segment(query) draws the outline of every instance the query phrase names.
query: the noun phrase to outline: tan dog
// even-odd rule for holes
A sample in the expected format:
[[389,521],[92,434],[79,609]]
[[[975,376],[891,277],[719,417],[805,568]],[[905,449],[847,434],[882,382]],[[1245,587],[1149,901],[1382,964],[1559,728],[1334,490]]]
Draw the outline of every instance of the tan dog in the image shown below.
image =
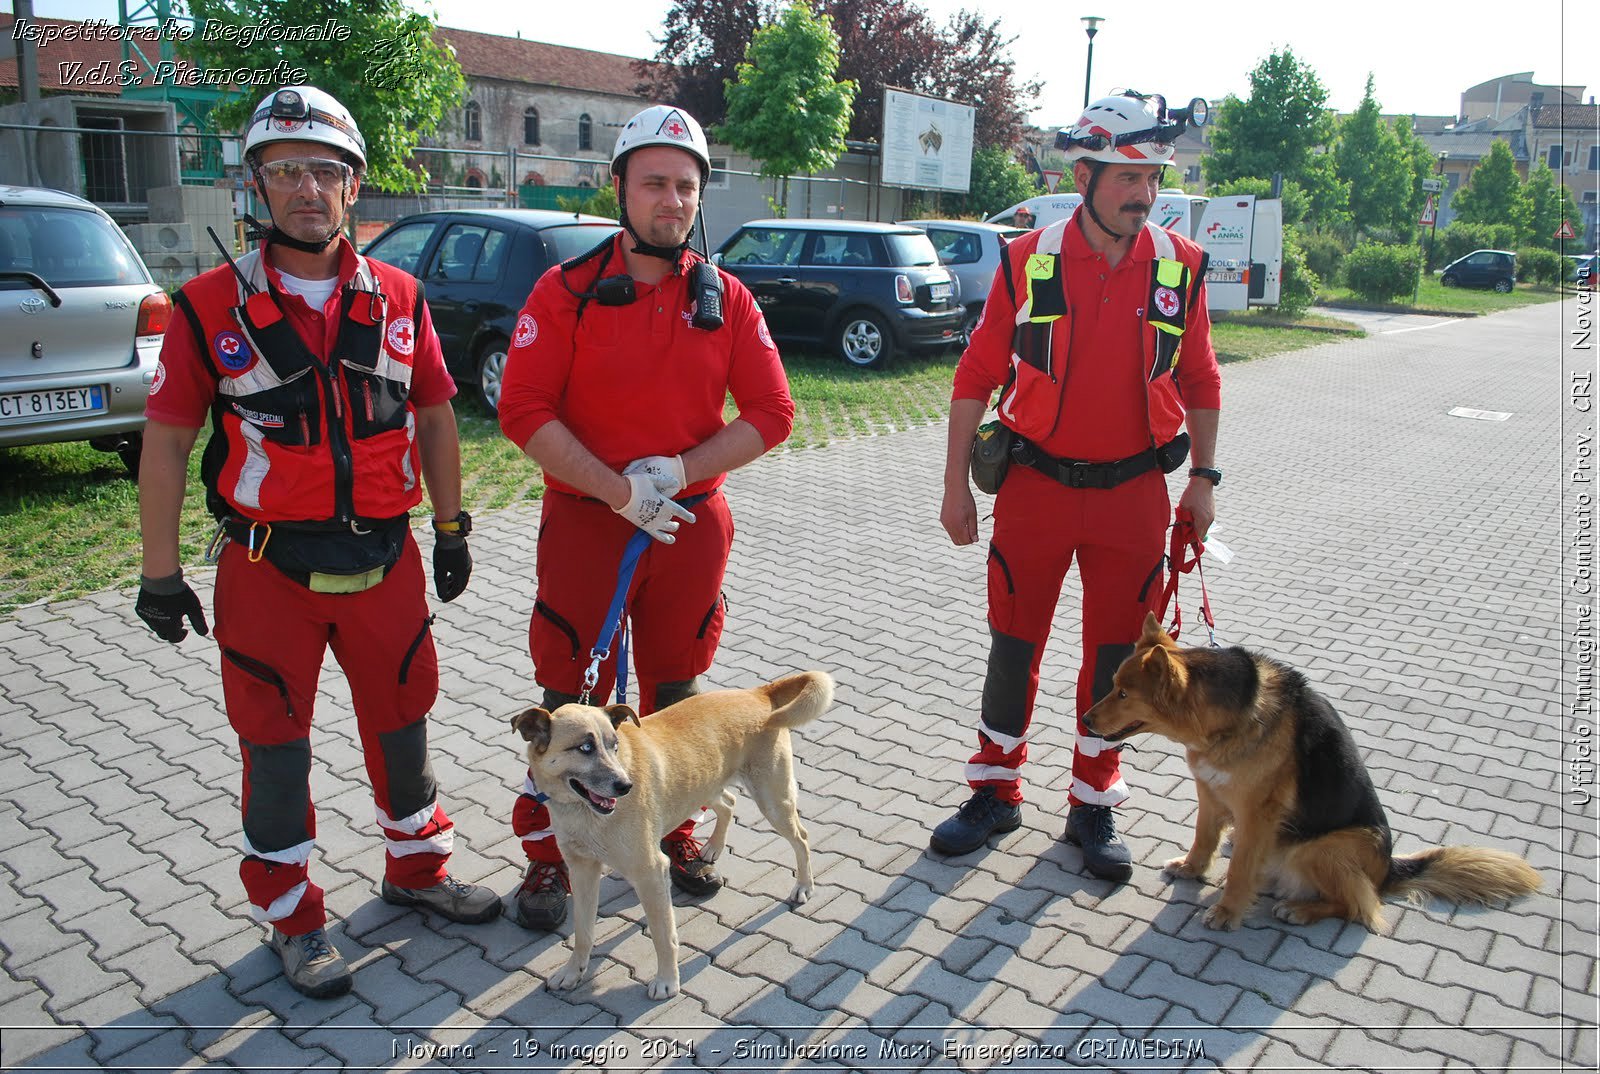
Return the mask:
[[641,899],[657,956],[657,971],[647,990],[651,999],[668,998],[679,991],[678,948],[667,860],[659,845],[664,835],[709,802],[717,818],[714,832],[701,857],[713,861],[724,848],[736,800],[728,784],[741,782],[776,832],[789,840],[796,856],[796,883],[788,901],[803,904],[814,890],[807,835],[797,816],[790,729],[819,718],[833,703],[833,681],[825,673],[814,671],[791,675],[756,689],[719,691],[691,697],[640,720],[629,705],[613,705],[603,710],[569,703],[551,713],[535,706],[513,717],[512,726],[530,743],[527,753],[536,786],[545,794],[556,838],[569,867],[574,901],[573,951],[565,967],[546,982],[553,991],[576,988],[588,975],[597,914],[599,881],[603,864],[628,879]]
[[1273,886],[1284,899],[1274,907],[1277,918],[1301,925],[1332,916],[1360,922],[1373,931],[1383,927],[1379,897],[1392,895],[1494,904],[1534,892],[1542,885],[1540,875],[1522,859],[1504,851],[1467,847],[1438,848],[1396,858],[1386,816],[1350,732],[1328,701],[1309,686],[1302,675],[1283,664],[1243,649],[1180,649],[1150,614],[1135,650],[1117,670],[1110,693],[1084,715],[1085,726],[1111,742],[1145,730],[1185,745],[1195,781],[1199,809],[1189,854],[1165,863],[1169,876],[1203,878],[1225,827],[1234,826],[1234,848],[1221,898],[1204,915],[1209,928],[1235,929],[1261,890]]

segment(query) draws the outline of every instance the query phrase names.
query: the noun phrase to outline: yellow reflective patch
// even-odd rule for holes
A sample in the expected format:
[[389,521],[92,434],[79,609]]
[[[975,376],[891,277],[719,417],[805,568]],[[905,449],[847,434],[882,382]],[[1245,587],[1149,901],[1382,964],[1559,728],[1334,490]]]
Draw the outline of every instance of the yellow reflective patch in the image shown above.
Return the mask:
[[1176,288],[1181,284],[1184,267],[1183,262],[1166,259],[1158,259],[1156,269],[1156,277],[1159,284],[1169,287]]
[[1036,253],[1029,255],[1026,266],[1026,275],[1029,280],[1048,280],[1054,275],[1055,256],[1050,254],[1040,254]]
[[363,592],[374,587],[384,579],[384,569],[380,567],[363,573],[350,575],[337,575],[315,572],[310,573],[308,580],[308,587],[312,592],[335,594],[343,594]]

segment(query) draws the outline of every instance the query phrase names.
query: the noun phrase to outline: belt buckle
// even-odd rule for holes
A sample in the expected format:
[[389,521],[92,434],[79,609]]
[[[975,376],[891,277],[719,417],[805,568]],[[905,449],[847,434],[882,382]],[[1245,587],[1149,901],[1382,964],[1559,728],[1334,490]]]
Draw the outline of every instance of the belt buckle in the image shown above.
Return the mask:
[[1064,468],[1065,483],[1069,488],[1080,489],[1087,487],[1090,468],[1092,464],[1081,461],[1074,461],[1070,463],[1063,464]]

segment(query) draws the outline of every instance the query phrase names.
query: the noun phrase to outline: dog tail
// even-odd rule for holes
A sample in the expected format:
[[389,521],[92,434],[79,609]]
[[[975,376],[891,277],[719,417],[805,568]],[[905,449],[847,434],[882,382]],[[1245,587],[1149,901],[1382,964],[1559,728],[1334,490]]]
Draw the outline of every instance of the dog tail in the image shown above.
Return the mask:
[[819,671],[809,671],[789,675],[761,688],[772,706],[771,725],[788,728],[804,725],[821,716],[833,704],[834,684],[829,674]]
[[1521,858],[1505,851],[1474,847],[1444,847],[1393,858],[1383,889],[1384,895],[1397,895],[1416,901],[1425,896],[1457,903],[1498,905],[1539,890],[1542,885],[1541,875]]

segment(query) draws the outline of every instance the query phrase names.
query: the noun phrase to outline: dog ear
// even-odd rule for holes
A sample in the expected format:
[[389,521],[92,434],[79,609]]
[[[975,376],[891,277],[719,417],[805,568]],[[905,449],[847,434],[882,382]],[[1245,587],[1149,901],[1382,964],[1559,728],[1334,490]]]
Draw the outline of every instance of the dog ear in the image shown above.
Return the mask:
[[639,718],[636,712],[631,706],[624,704],[614,704],[604,709],[614,729],[619,727],[624,722],[631,720],[635,725],[639,725]]
[[543,708],[535,706],[515,715],[511,721],[512,727],[539,752],[543,752],[549,747],[551,736],[551,714]]
[[1153,612],[1147,612],[1141,636],[1138,643],[1139,648],[1163,647],[1171,649],[1177,648],[1176,642],[1172,638],[1162,627],[1160,621]]
[[1188,687],[1188,672],[1180,654],[1169,644],[1158,645],[1145,651],[1140,660],[1140,671],[1153,685],[1152,693],[1165,703],[1176,702]]

